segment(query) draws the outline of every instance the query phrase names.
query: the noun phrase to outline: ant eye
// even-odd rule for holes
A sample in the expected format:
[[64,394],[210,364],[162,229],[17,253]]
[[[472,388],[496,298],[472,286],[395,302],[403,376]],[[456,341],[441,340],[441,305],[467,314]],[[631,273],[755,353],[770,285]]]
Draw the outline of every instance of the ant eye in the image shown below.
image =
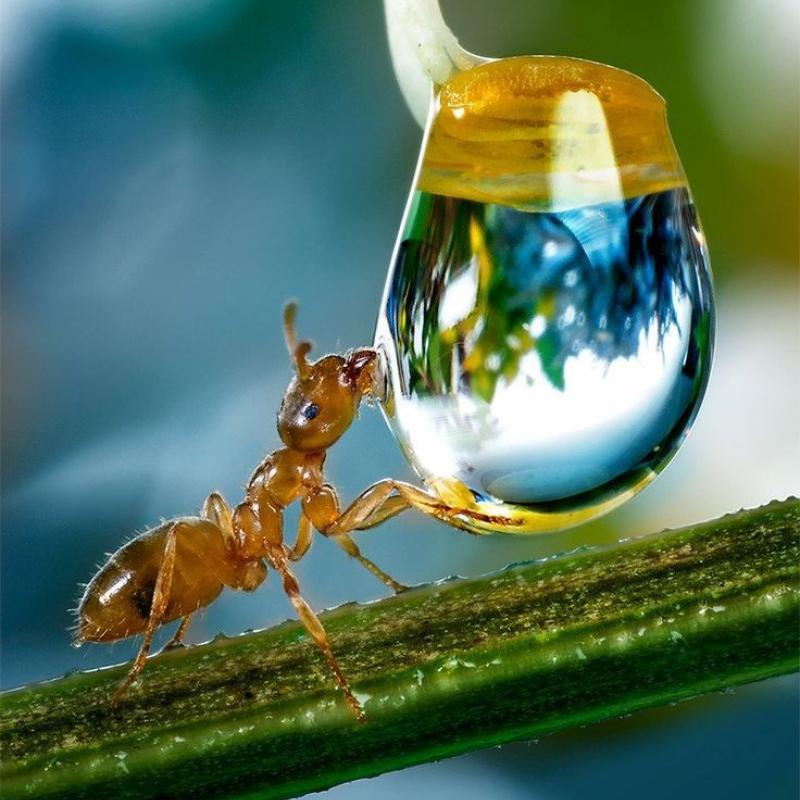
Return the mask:
[[318,416],[320,410],[318,405],[314,403],[311,403],[304,408],[302,412],[303,416],[308,420],[312,420]]

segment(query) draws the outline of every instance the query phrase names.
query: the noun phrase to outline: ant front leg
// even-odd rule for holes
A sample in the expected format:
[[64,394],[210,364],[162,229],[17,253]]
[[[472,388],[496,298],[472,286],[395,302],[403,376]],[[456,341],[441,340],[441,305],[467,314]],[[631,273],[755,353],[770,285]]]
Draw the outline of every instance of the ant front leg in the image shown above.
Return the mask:
[[464,522],[463,517],[487,523],[507,523],[507,518],[486,514],[467,504],[449,504],[438,497],[410,483],[388,479],[384,479],[367,488],[331,525],[325,533],[334,534],[340,531],[365,530],[375,527],[405,510],[411,508],[469,533],[475,533]]
[[[303,499],[303,514],[307,516],[319,531],[333,540],[349,555],[354,558],[376,577],[397,593],[405,591],[408,587],[397,581],[362,554],[356,543],[348,533],[381,512],[392,498],[388,497],[394,487],[391,481],[384,481],[374,485],[364,492],[344,513],[340,513],[339,499],[335,489],[329,484],[324,484],[309,492]],[[392,503],[389,507],[393,513],[389,514],[384,513],[380,520],[371,523],[368,527],[378,524],[408,507]]]
[[145,666],[147,657],[151,647],[154,633],[161,623],[169,601],[176,554],[177,531],[183,523],[177,523],[172,526],[167,534],[162,559],[154,588],[148,620],[141,646],[137,655],[126,677],[120,684],[112,698],[111,705],[115,706],[123,696]]
[[372,528],[410,508],[418,510],[427,515],[446,521],[459,514],[464,513],[462,509],[452,508],[425,491],[411,484],[391,479],[384,479],[367,488],[352,502],[348,508],[329,523],[324,533],[331,535]]

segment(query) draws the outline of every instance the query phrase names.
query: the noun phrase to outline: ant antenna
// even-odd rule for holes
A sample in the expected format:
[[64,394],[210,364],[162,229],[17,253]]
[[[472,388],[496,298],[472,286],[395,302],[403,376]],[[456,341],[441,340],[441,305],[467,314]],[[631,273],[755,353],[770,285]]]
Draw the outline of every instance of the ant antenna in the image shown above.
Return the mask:
[[298,306],[295,300],[285,304],[283,318],[284,334],[287,347],[297,373],[301,379],[307,377],[309,370],[309,364],[306,357],[312,348],[312,344],[307,341],[298,342],[295,329],[295,320]]

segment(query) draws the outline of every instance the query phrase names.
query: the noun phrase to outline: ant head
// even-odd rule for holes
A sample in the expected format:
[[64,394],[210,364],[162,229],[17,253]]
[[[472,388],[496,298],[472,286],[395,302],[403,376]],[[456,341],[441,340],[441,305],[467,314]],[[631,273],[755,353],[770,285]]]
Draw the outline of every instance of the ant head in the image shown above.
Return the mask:
[[296,373],[286,391],[278,416],[278,432],[285,445],[291,449],[309,452],[322,451],[332,446],[351,425],[362,397],[371,392],[376,353],[370,349],[358,350],[347,356],[329,355],[313,363],[308,362],[307,356],[311,348],[310,341],[297,342],[294,323],[297,307],[295,303],[288,303],[284,311],[284,327],[286,342]]

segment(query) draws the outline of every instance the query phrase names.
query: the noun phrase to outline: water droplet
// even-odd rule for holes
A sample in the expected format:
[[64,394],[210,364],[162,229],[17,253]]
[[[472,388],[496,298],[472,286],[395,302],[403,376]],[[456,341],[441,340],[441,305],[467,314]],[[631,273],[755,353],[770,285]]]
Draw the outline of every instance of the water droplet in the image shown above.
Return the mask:
[[365,692],[361,692],[353,691],[353,694],[359,703],[362,707],[366,705],[372,698],[371,694]]
[[117,772],[127,774],[129,774],[129,770],[125,761],[127,757],[127,753],[123,751],[119,751],[114,756],[117,760],[116,766]]
[[532,57],[491,62],[459,74],[444,86],[433,105],[419,173],[411,195],[389,275],[375,341],[385,360],[387,391],[383,409],[411,465],[447,505],[470,509],[458,522],[476,530],[549,530],[576,524],[612,509],[647,485],[674,455],[695,415],[708,379],[713,336],[713,310],[707,254],[685,178],[667,128],[664,101],[643,81],[619,70],[573,59]]

